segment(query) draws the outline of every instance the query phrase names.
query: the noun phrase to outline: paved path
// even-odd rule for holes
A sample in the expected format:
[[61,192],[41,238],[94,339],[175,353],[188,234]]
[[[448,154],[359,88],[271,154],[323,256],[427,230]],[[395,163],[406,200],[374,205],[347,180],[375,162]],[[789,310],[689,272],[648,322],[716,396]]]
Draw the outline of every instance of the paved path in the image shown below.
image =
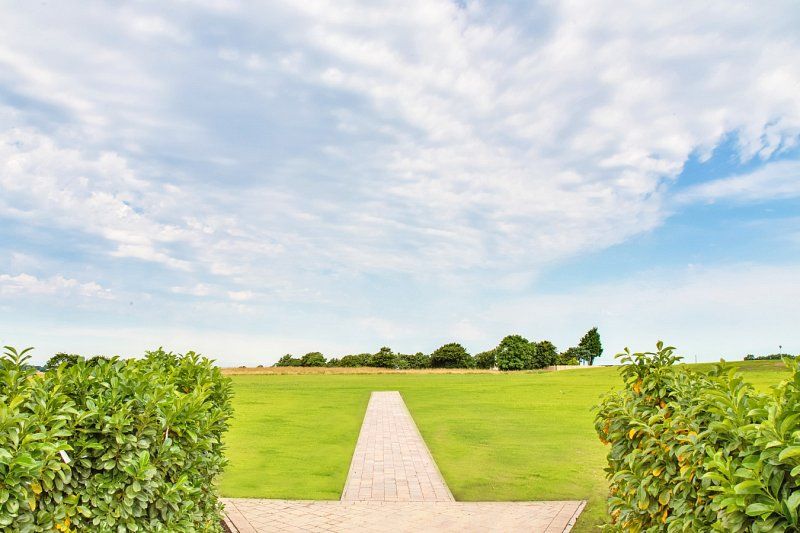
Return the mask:
[[406,501],[455,502],[398,391],[372,392],[341,500],[346,501]]
[[586,503],[581,501],[517,502],[455,502],[400,395],[397,391],[372,392],[343,493],[340,501],[301,501],[246,499],[224,499],[228,526],[237,533],[285,532],[348,532],[352,531],[389,532],[449,531],[456,532],[483,531],[560,533],[569,531]]
[[560,533],[569,531],[583,508],[584,502],[575,501],[523,502],[393,502],[361,501],[302,501],[239,499],[225,499],[224,504],[233,530],[242,533],[280,532],[396,532],[400,533],[435,532],[513,532]]

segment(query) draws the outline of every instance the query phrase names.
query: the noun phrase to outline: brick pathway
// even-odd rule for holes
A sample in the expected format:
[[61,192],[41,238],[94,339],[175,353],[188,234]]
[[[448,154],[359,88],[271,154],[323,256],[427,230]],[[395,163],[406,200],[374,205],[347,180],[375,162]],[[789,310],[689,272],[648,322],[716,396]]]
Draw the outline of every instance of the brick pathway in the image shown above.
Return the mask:
[[390,502],[364,501],[299,501],[244,499],[224,499],[231,530],[241,533],[280,532],[396,532],[400,533],[433,532],[511,532],[560,533],[569,531],[583,508],[584,502],[575,501],[521,502]]
[[346,501],[427,501],[450,502],[455,501],[401,397],[398,391],[372,392],[341,500]]
[[560,533],[570,531],[586,503],[582,501],[514,502],[455,502],[399,393],[395,391],[372,392],[345,486],[341,501],[301,501],[250,499],[223,499],[227,524],[232,531],[240,533],[281,532],[348,532],[353,531],[386,532],[450,531],[455,532],[484,531]]

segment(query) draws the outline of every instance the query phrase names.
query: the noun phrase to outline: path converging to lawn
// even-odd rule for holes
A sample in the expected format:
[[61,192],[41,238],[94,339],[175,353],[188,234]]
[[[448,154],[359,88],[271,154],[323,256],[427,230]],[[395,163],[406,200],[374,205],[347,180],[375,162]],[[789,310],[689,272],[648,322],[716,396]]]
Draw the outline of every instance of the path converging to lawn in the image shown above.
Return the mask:
[[342,496],[342,501],[406,501],[451,502],[455,501],[400,395],[397,391],[372,392]]
[[228,526],[239,533],[299,531],[327,532],[356,531],[527,531],[553,533],[570,531],[586,501],[514,502],[456,502],[398,391],[377,391],[372,393],[340,501],[279,500],[261,499],[224,499]]

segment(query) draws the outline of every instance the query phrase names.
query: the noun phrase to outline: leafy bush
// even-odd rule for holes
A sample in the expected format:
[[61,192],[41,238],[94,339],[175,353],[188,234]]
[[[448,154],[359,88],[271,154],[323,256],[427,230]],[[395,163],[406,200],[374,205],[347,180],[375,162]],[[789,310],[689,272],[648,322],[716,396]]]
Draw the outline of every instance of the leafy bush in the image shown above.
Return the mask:
[[509,335],[504,338],[495,350],[495,354],[497,367],[501,370],[519,370],[531,368],[532,361],[536,350],[536,346],[520,335]]
[[435,350],[431,355],[430,362],[432,368],[467,368],[472,366],[473,362],[470,355],[463,346],[457,343],[448,343]]
[[368,366],[369,359],[373,356],[370,354],[358,354],[356,355],[346,355],[342,357],[339,363],[339,366],[344,367],[359,367]]
[[207,360],[191,352],[180,356],[158,350],[139,360],[97,359],[93,362],[80,360],[40,375],[25,367],[27,349],[19,354],[8,346],[0,365],[0,527],[22,532],[72,531],[218,531],[221,509],[213,481],[225,464],[221,439],[231,414],[229,381]]
[[95,365],[101,363],[110,361],[114,358],[102,355],[96,355],[86,360],[87,364],[91,365]]
[[75,354],[57,353],[47,361],[43,368],[44,371],[57,369],[61,364],[66,364],[67,366],[71,366],[77,363],[82,357]]
[[397,360],[396,356],[389,347],[382,347],[379,352],[370,356],[367,362],[368,366],[386,368],[395,368],[397,364]]
[[326,360],[323,354],[319,352],[311,352],[304,355],[300,360],[300,366],[309,367],[320,367],[325,366]]
[[431,368],[431,357],[420,352],[415,353],[417,354],[398,354],[397,359],[398,361],[397,366],[398,368],[417,369]]
[[577,365],[582,361],[588,361],[591,355],[586,349],[580,346],[575,347],[570,347],[559,355],[557,364],[564,365]]
[[474,356],[475,366],[481,369],[492,369],[496,366],[495,350],[491,350],[479,353]]
[[301,361],[299,358],[295,358],[290,354],[286,354],[277,361],[274,366],[279,367],[286,367],[301,366]]
[[710,374],[699,373],[682,366],[672,366],[680,358],[673,355],[674,349],[658,343],[656,352],[621,354],[624,390],[606,395],[596,416],[595,427],[602,441],[611,444],[606,471],[610,482],[608,531],[720,531],[785,532],[798,530],[798,507],[800,503],[800,375],[797,362],[787,360],[793,375],[770,395],[759,394],[734,371],[720,365]]

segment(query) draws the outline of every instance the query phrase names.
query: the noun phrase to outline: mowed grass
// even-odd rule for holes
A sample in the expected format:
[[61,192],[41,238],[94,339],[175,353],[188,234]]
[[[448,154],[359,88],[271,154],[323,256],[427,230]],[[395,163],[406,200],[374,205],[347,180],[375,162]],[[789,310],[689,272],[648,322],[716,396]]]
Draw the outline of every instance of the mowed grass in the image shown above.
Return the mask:
[[[235,416],[226,440],[230,464],[219,485],[224,496],[299,499],[339,499],[371,390],[399,390],[457,501],[492,501],[586,499],[590,501],[575,531],[590,531],[602,520],[607,489],[603,471],[606,450],[593,431],[593,408],[602,393],[621,385],[617,368],[599,368],[558,372],[441,374],[435,373],[256,375],[233,375]],[[789,375],[781,362],[747,362],[734,364],[762,391]],[[712,365],[696,365],[703,370]]]

